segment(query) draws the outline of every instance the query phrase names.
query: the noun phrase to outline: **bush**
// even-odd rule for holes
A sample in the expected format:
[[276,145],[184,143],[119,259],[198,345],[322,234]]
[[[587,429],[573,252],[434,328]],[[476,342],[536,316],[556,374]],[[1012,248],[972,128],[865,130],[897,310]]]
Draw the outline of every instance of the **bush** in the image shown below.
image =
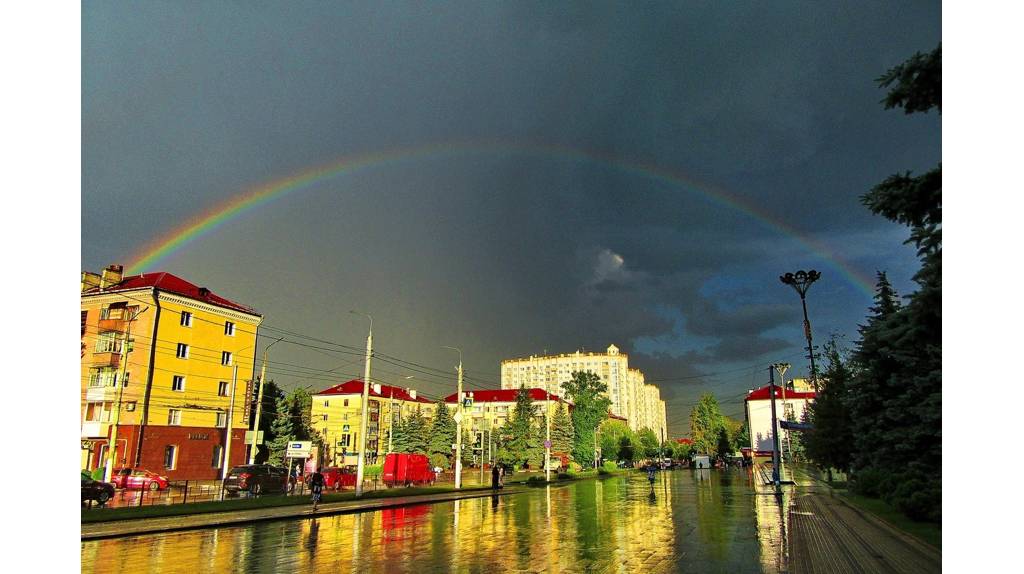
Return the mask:
[[576,462],[570,462],[568,472],[572,473],[579,472],[582,468],[580,464]]
[[382,472],[382,465],[370,465],[364,467],[364,478],[373,478],[381,476]]
[[609,470],[603,467],[598,469],[598,475],[603,476],[607,476],[612,474]]
[[563,472],[558,473],[557,478],[561,480],[570,479],[575,478],[576,474],[570,470],[569,471]]
[[[613,471],[617,470],[617,466],[615,462],[611,461],[605,461],[602,466],[602,470],[609,471]],[[607,471],[606,474],[608,473]]]
[[102,481],[105,473],[105,468],[102,466],[93,470],[91,473],[91,479],[98,481]]
[[546,480],[544,476],[532,476],[527,479],[527,483],[530,484],[542,483],[546,482]]
[[869,468],[858,471],[849,478],[849,483],[852,491],[858,494],[874,498],[878,498],[885,489],[887,478],[887,474],[880,470],[872,468]]
[[432,469],[436,467],[440,467],[443,469],[448,469],[449,465],[449,461],[448,457],[440,453],[436,453],[430,456],[430,464]]

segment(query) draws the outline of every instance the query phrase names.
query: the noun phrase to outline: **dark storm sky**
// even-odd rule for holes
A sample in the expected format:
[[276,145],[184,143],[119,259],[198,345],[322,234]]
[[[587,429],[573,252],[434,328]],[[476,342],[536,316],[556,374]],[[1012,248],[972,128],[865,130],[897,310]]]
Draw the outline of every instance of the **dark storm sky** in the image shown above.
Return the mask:
[[[929,169],[940,159],[940,118],[883,111],[875,78],[916,51],[932,50],[941,39],[938,2],[591,4],[552,9],[547,3],[134,3],[86,2],[82,7],[83,270],[130,262],[140,247],[226,199],[268,181],[349,156],[417,146],[479,140],[582,148],[680,173],[732,194],[829,247],[863,275],[886,269],[903,294],[917,265],[903,229],[867,212],[858,197],[893,171]],[[595,163],[541,155],[496,152],[401,161],[330,179],[237,218],[148,270],[169,271],[262,311],[267,325],[357,347],[364,344],[366,321],[347,312],[353,308],[374,314],[375,346],[385,354],[444,370],[457,360],[440,345],[462,346],[469,377],[497,384],[501,358],[617,346],[663,390],[672,435],[684,435],[690,405],[702,391],[714,391],[727,414],[740,415],[742,392],[766,381],[763,365],[784,359],[805,373],[799,297],[777,280],[782,272],[814,267],[824,273],[808,298],[817,343],[836,331],[851,345],[871,300],[807,245],[694,191]],[[273,349],[272,376],[286,386],[328,387],[322,369],[344,379],[362,374],[359,358],[283,343]],[[431,395],[451,392],[454,382],[379,361],[375,379],[412,385]]]

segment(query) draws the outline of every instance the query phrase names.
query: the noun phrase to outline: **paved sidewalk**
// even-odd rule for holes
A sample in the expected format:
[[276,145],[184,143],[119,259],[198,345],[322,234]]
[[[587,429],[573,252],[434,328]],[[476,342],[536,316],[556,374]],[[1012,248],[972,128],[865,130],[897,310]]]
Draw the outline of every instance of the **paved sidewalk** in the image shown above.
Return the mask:
[[897,530],[883,521],[844,502],[828,491],[816,490],[804,493],[797,493],[789,517],[791,536],[790,565],[793,574],[844,573],[930,573],[941,572],[941,551]]
[[85,524],[81,524],[81,541],[174,531],[243,524],[252,522],[377,510],[383,508],[433,503],[464,499],[514,494],[526,491],[525,487],[507,487],[498,491],[484,490],[358,500],[321,504],[315,513],[310,504],[284,506],[258,509],[207,513],[166,517],[124,520]]

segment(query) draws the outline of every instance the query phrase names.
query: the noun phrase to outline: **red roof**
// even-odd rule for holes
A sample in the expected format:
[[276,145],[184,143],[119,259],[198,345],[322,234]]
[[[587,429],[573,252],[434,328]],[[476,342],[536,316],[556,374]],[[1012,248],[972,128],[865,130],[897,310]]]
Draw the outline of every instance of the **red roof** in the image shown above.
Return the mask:
[[[197,300],[251,314],[259,314],[252,308],[232,301],[212,293],[209,289],[197,286],[181,278],[166,272],[157,272],[125,277],[118,283],[103,289],[103,293],[152,287],[164,291],[177,294]],[[101,292],[97,286],[83,292],[83,294],[97,294]]]
[[[493,389],[489,390],[476,390],[464,391],[467,393],[472,393],[474,402],[515,402],[518,389]],[[546,394],[544,389],[538,388],[531,388],[527,390],[532,401],[542,401],[549,398],[556,401],[561,400],[556,394]],[[445,398],[445,402],[456,403],[456,393],[453,393]]]
[[[421,402],[422,403],[433,403],[433,401],[417,393],[417,397],[413,398],[405,388],[383,384],[379,384],[381,391],[380,393],[375,392],[374,386],[371,384],[369,391],[370,396],[384,398],[393,398],[397,400]],[[328,388],[315,394],[318,395],[339,395],[362,394],[364,385],[362,380],[355,379]]]
[[[758,400],[769,400],[770,396],[770,384],[756,390],[748,392],[745,401]],[[816,398],[816,393],[812,392],[803,392],[787,390],[785,394],[786,399],[812,399]],[[781,386],[776,385],[775,391],[777,399],[781,400],[783,395]]]

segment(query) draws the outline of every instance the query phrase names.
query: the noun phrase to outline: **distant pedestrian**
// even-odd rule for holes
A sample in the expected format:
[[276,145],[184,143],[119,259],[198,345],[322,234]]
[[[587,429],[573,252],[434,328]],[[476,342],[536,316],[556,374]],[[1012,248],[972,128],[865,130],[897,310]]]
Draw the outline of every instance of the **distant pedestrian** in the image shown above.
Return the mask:
[[652,490],[655,480],[655,468],[653,464],[648,466],[647,470],[647,474],[648,480],[652,487]]
[[496,489],[500,488],[500,471],[498,465],[492,464],[491,476],[492,480],[492,488],[496,490]]
[[503,488],[504,486],[505,470],[505,466],[503,465],[499,465],[499,488]]
[[318,469],[309,477],[309,482],[312,494],[313,510],[317,510],[322,494],[324,483],[324,477],[321,471],[323,469]]

